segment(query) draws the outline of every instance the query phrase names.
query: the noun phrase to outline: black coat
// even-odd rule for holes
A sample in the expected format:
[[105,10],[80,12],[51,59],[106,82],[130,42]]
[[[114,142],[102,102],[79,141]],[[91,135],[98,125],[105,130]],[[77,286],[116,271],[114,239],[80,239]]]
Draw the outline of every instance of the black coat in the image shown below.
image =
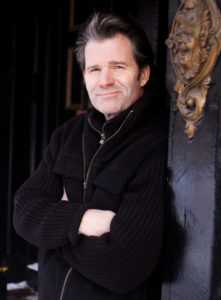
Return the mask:
[[[14,225],[17,233],[40,249],[39,294],[39,300],[74,299],[102,299],[155,299],[151,294],[151,278],[160,258],[163,228],[163,214],[166,174],[165,168],[167,139],[166,131],[161,122],[153,116],[146,100],[144,96],[129,109],[103,126],[102,115],[93,109],[85,114],[74,118],[56,130],[47,149],[43,160],[33,176],[27,180],[15,195],[15,202]],[[114,211],[117,215],[112,219],[110,232],[98,237],[79,235],[78,230],[83,214],[89,208],[94,208]],[[64,185],[69,201],[60,201]],[[106,139],[103,145],[99,145],[101,129]],[[82,185],[87,180],[87,188],[85,192]]]

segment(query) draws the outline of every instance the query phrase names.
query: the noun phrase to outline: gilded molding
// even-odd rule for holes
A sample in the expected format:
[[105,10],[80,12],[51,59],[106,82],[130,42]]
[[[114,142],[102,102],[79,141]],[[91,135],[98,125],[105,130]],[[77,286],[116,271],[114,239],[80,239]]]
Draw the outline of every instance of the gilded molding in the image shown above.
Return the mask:
[[172,63],[177,79],[174,89],[178,94],[177,102],[177,106],[180,112],[186,121],[185,132],[190,139],[194,136],[195,128],[195,123],[201,119],[204,105],[205,105],[207,93],[211,79],[210,74],[214,66],[221,49],[221,15],[215,0],[182,0],[182,3],[176,14],[169,37],[166,41],[166,44],[170,50],[170,55]]

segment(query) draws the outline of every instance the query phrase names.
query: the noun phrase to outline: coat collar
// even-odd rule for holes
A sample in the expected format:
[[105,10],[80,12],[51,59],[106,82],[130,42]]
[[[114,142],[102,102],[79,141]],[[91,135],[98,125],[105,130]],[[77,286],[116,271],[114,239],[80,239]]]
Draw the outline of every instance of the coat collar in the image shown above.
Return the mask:
[[114,134],[125,120],[130,112],[133,112],[126,122],[127,131],[136,124],[137,126],[143,119],[143,118],[147,119],[148,115],[150,115],[151,108],[150,103],[151,103],[150,99],[151,93],[150,89],[146,88],[143,94],[139,99],[134,102],[132,106],[125,110],[115,117],[110,120],[106,121],[104,115],[95,109],[94,107],[89,110],[87,119],[90,126],[96,131],[100,134],[104,133],[107,139]]

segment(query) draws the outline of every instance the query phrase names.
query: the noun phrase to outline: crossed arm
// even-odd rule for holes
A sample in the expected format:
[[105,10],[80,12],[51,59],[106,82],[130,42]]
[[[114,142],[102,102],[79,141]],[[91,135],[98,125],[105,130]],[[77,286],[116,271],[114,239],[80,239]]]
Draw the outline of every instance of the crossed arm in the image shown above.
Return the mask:
[[[62,188],[62,182],[60,177],[53,172],[53,164],[59,144],[54,138],[44,159],[35,173],[20,189],[15,196],[15,203],[14,224],[17,232],[29,242],[44,249],[51,249],[62,248],[63,253],[69,265],[90,280],[108,289],[118,293],[125,293],[139,285],[152,271],[158,262],[162,238],[163,205],[165,177],[164,169],[165,157],[157,153],[144,163],[128,186],[116,215],[110,210],[105,211],[97,209],[96,204],[69,201]],[[83,235],[78,239],[78,232]]]
[[[130,183],[116,215],[111,210],[103,211],[98,209],[90,203],[82,203],[69,201],[62,188],[60,178],[52,173],[48,164],[43,163],[35,174],[34,178],[30,178],[15,196],[15,206],[14,223],[17,232],[27,240],[39,247],[46,249],[52,249],[61,248],[68,264],[88,279],[116,293],[125,293],[139,285],[153,270],[158,262],[162,238],[163,189],[164,183],[163,175],[157,177],[157,181],[151,176],[154,172],[161,175],[163,161],[157,156],[142,167],[136,177]],[[37,188],[38,180],[41,184],[41,189]],[[78,239],[79,232],[82,236]]]
[[[94,236],[98,237],[105,233],[109,232],[110,230],[110,225],[112,220],[115,215],[114,211],[106,210],[92,209],[88,209],[84,214],[81,220],[81,222],[79,228],[78,233],[87,236]],[[67,195],[65,189],[61,200],[64,201],[68,201]]]

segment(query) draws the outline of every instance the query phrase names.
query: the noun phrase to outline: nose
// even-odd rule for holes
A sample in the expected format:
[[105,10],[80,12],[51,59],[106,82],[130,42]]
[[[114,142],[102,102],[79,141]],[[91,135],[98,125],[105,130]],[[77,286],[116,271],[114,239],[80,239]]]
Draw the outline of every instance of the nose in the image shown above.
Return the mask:
[[102,87],[108,87],[114,84],[114,78],[112,73],[111,70],[103,70],[100,72],[99,85]]

